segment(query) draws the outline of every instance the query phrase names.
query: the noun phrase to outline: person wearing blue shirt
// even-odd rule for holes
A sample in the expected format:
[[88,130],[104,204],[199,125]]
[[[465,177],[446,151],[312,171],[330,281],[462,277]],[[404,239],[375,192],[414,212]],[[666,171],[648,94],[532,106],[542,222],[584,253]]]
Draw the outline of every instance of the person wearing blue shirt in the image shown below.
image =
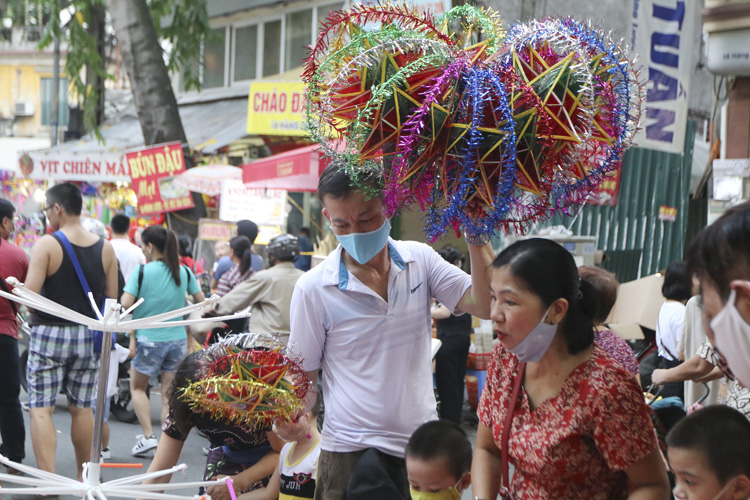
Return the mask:
[[[240,220],[237,224],[237,236],[246,236],[254,244],[258,234],[258,228],[256,224],[249,220]],[[232,268],[234,264],[232,260],[229,256],[223,256],[218,262],[213,278],[212,289],[217,284],[223,274]],[[251,259],[251,267],[256,273],[264,268],[263,258],[253,252]]]

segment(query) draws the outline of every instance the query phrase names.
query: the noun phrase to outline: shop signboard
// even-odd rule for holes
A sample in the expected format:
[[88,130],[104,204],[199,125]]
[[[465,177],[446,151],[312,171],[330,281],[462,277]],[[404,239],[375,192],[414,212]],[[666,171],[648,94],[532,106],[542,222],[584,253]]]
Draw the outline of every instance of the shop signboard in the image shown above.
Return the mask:
[[181,144],[176,142],[163,144],[139,150],[126,153],[125,157],[130,170],[132,182],[131,186],[138,198],[138,210],[141,215],[149,215],[191,208],[194,206],[190,192],[172,182],[174,176],[185,171],[185,162]]
[[678,210],[676,207],[672,207],[664,205],[660,205],[658,216],[658,220],[669,222],[675,222],[677,218],[677,214]]
[[248,106],[247,133],[256,135],[283,136],[308,136],[303,126],[305,118],[305,84],[300,82],[275,83],[262,82],[250,84]]
[[246,188],[242,180],[238,179],[228,179],[222,182],[222,187],[220,213],[220,219],[226,221],[236,221],[246,219],[254,221],[259,225],[285,225],[286,190],[273,189],[254,189]]
[[236,235],[236,225],[230,222],[212,219],[199,219],[199,239],[206,241],[229,241],[232,237]]
[[117,153],[85,152],[60,152],[53,149],[20,153],[18,157],[18,166],[24,177],[34,179],[94,182],[130,182],[131,179],[127,164],[121,154]]
[[694,55],[697,51],[694,27],[700,13],[700,4],[694,0],[636,0],[633,8],[631,45],[644,66],[643,77],[647,81],[643,115],[643,124],[634,141],[640,147],[671,153],[683,154],[688,111],[688,99],[691,76],[695,66]]
[[717,159],[713,161],[713,199],[720,201],[730,201],[735,203],[747,198],[748,192],[746,185],[750,176],[750,159]]

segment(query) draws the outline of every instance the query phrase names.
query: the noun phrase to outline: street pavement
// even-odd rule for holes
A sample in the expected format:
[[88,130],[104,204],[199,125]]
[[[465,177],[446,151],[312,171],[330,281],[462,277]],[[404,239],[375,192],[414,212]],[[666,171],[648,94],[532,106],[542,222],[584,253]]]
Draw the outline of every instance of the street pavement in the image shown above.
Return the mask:
[[[131,456],[131,449],[136,440],[136,435],[143,432],[137,423],[130,424],[120,422],[110,415],[110,447],[112,458],[105,462],[114,463],[141,463],[144,469],[132,469],[102,468],[102,475],[103,482],[146,472],[151,462],[151,458],[139,458]],[[75,457],[70,437],[70,428],[71,418],[68,410],[66,396],[59,394],[53,418],[57,432],[56,464],[57,474],[75,479],[76,473]],[[201,480],[206,458],[201,449],[208,444],[208,440],[202,437],[194,430],[190,434],[184,446],[178,463],[184,463],[188,466],[184,473],[172,478],[172,482],[188,482]],[[161,400],[160,387],[156,386],[151,391],[152,422],[155,432],[159,435]],[[29,417],[28,411],[23,411],[26,428],[26,457],[23,463],[32,466],[36,466],[31,441]],[[473,444],[476,436],[476,426],[465,422],[463,426]],[[5,500],[39,500],[39,498],[27,495],[5,495]],[[168,491],[187,497],[191,497],[197,494],[197,490],[190,489]],[[462,494],[462,500],[469,500],[473,498],[469,489]],[[22,389],[20,401],[26,401],[26,394]],[[61,500],[74,500],[73,496],[61,496]]]
[[[115,463],[141,463],[144,469],[132,469],[102,468],[102,475],[103,482],[146,472],[151,462],[151,458],[139,458],[131,456],[131,449],[136,441],[136,435],[143,432],[137,423],[130,424],[120,422],[110,415],[110,447],[112,458],[104,462]],[[70,438],[70,428],[71,418],[68,410],[66,396],[59,394],[53,418],[57,432],[56,464],[57,474],[72,478],[76,478],[76,468],[73,448]],[[177,464],[182,463],[189,465],[183,474],[177,474],[171,482],[181,482],[200,481],[203,473],[206,458],[201,449],[209,442],[194,431],[189,435]],[[159,386],[151,390],[152,421],[157,438],[160,434],[160,424],[161,396]],[[23,411],[26,428],[26,457],[22,463],[36,467],[31,441],[29,415],[28,411]],[[191,497],[197,494],[197,488],[168,491],[187,497]],[[5,499],[24,500],[31,497],[19,495],[14,496],[6,495]],[[21,390],[21,401],[25,401],[26,393]],[[75,497],[62,496],[61,500],[70,500]]]

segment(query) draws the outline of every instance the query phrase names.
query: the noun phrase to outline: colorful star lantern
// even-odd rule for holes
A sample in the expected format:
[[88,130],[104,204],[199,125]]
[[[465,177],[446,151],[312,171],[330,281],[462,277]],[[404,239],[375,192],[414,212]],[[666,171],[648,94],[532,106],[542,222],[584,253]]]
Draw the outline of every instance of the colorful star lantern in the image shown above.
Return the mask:
[[589,26],[570,19],[537,21],[514,26],[507,37],[495,12],[470,6],[456,7],[437,20],[406,6],[375,4],[332,13],[310,53],[303,76],[308,85],[307,128],[329,157],[344,164],[356,184],[364,173],[378,172],[382,179],[382,193],[388,214],[415,202],[426,212],[425,231],[433,241],[449,227],[473,235],[520,229],[534,221],[584,202],[606,173],[621,166],[622,157],[639,125],[643,85],[620,47]]
[[242,334],[232,336],[210,347],[204,355],[203,369],[198,379],[182,390],[182,397],[189,401],[193,409],[210,414],[213,419],[253,426],[269,427],[276,418],[289,420],[304,407],[304,399],[310,389],[311,383],[294,355],[273,336],[262,334]]
[[[539,99],[538,116],[544,116],[553,128],[536,136],[541,139],[552,140],[553,150],[537,156],[535,161],[520,162],[519,187],[526,190],[523,210],[518,211],[516,221],[534,220],[547,214],[567,211],[567,207],[584,202],[606,173],[620,168],[624,152],[630,145],[639,123],[643,89],[638,75],[618,45],[588,26],[571,19],[547,20],[514,26],[506,42],[510,49],[499,57],[502,66],[509,68],[527,84]],[[530,200],[544,201],[535,207],[529,207]]]

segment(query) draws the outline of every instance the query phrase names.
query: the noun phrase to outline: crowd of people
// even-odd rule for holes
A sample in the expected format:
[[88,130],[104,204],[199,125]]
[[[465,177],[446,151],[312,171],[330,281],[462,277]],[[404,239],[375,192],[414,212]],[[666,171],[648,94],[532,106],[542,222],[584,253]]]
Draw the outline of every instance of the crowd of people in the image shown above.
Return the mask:
[[[379,186],[377,177],[361,178],[356,188],[345,169],[333,162],[321,173],[318,190],[322,211],[340,245],[312,270],[300,238],[282,234],[267,245],[268,269],[253,247],[258,227],[248,220],[238,223],[238,236],[215,249],[220,257],[212,277],[221,299],[208,315],[223,316],[250,307],[250,322],[217,326],[200,341],[209,343],[244,330],[281,336],[298,356],[313,387],[299,413],[270,427],[222,421],[186,401],[183,389],[196,380],[208,360],[186,328],[140,329],[131,335],[131,392],[142,433],[131,453],[139,457],[156,450],[149,471],[168,469],[176,463],[192,427],[208,438],[205,481],[230,476],[239,499],[458,499],[468,487],[475,499],[670,499],[707,500],[750,499],[750,405],[746,387],[750,386],[750,202],[729,210],[691,243],[685,262],[674,263],[666,270],[663,293],[667,300],[660,313],[656,334],[659,368],[649,375],[666,399],[678,398],[685,409],[695,402],[694,390],[681,382],[728,378],[727,398],[679,419],[664,437],[660,421],[643,398],[638,361],[629,345],[605,326],[619,286],[612,275],[596,267],[577,267],[573,256],[555,241],[538,238],[522,239],[495,254],[488,237],[467,235],[469,274],[463,270],[463,257],[454,247],[437,252],[426,244],[392,239],[382,199],[370,193]],[[144,298],[133,317],[140,318],[183,307],[187,296],[198,302],[205,297],[194,273],[195,262],[173,232],[157,225],[143,231],[140,249],[127,241],[127,221],[120,216],[113,218],[111,243],[87,232],[80,223],[81,198],[76,186],[61,183],[47,191],[46,215],[55,232],[38,240],[30,258],[0,239],[0,276],[17,276],[33,291],[87,316],[94,316],[84,290],[90,289],[96,301],[116,296],[125,308]],[[51,416],[58,393],[64,389],[72,417],[71,436],[79,466],[89,460],[98,356],[87,328],[35,311],[29,347],[29,400],[33,448],[38,468],[54,472],[55,434]],[[3,456],[23,461],[23,424],[18,403],[15,305],[0,303],[0,338],[6,381],[0,426]],[[474,448],[460,424],[471,317],[491,319],[496,340],[478,410],[479,421]],[[149,378],[160,374],[163,397],[160,438],[152,429],[150,404],[145,393]],[[443,347],[436,357],[440,418],[434,391],[430,333],[434,318]],[[14,206],[0,200],[0,238],[12,231]],[[230,500],[233,494],[222,480],[206,490],[216,500]],[[326,410],[321,431],[316,424],[323,405]]]

